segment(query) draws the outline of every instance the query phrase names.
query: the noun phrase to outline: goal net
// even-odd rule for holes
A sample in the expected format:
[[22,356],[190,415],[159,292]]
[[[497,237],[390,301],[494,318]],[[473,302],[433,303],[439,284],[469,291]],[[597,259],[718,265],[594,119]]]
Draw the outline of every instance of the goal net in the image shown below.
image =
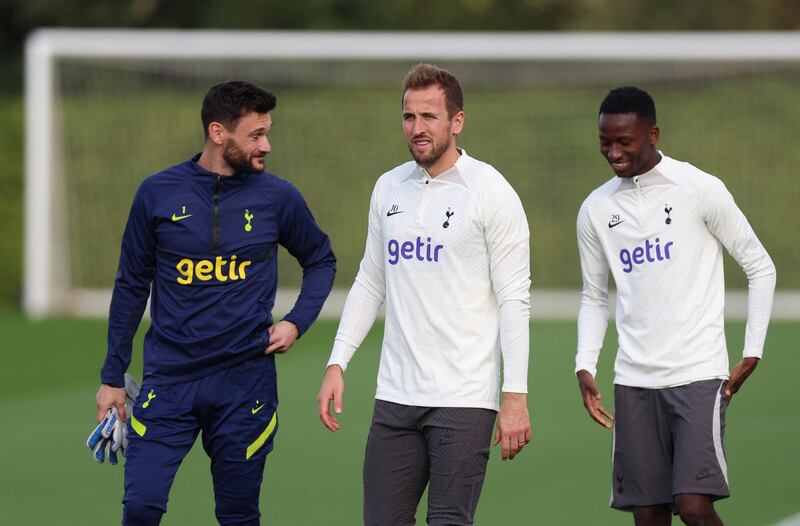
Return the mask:
[[[560,312],[568,316],[576,313],[580,275],[575,236],[575,216],[584,196],[613,175],[598,151],[596,120],[599,103],[612,87],[638,84],[656,98],[663,151],[722,178],[746,214],[779,268],[781,290],[800,289],[800,250],[795,242],[800,185],[796,171],[800,157],[795,142],[800,133],[800,36],[789,34],[684,34],[680,33],[600,34],[367,33],[44,30],[33,34],[27,44],[27,156],[25,309],[30,314],[106,315],[115,274],[121,237],[134,191],[146,176],[189,158],[202,149],[203,135],[199,116],[202,99],[211,84],[243,78],[274,92],[278,98],[266,170],[293,182],[301,190],[321,227],[330,235],[338,261],[337,290],[346,290],[354,278],[364,248],[368,202],[373,184],[381,173],[409,159],[400,119],[401,81],[412,64],[431,60],[455,73],[464,86],[466,125],[458,145],[500,170],[520,194],[531,226],[533,283],[536,291],[567,291],[566,301],[535,301],[534,313]],[[294,259],[284,252],[279,259],[280,284],[289,299],[297,289],[301,274]],[[728,288],[746,289],[745,278],[733,261],[726,261]],[[337,314],[335,300],[328,314]]]

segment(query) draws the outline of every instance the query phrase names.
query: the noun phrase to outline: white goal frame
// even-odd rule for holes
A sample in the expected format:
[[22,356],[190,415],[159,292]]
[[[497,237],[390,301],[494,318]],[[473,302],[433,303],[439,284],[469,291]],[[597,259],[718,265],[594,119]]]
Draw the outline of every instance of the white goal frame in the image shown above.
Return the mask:
[[[480,60],[484,59],[525,60],[661,61],[732,60],[800,61],[800,32],[713,32],[545,33],[389,32],[221,31],[46,29],[33,32],[26,42],[25,106],[26,110],[25,175],[25,250],[23,304],[26,314],[34,318],[63,314],[98,317],[107,316],[111,289],[72,289],[60,264],[69,261],[66,247],[60,242],[59,226],[63,224],[54,190],[59,180],[54,123],[55,92],[54,65],[59,58],[113,58],[121,60],[150,58],[279,59],[305,60],[336,59]],[[574,319],[577,313],[578,292],[534,289],[533,316],[540,319]],[[779,291],[776,297],[773,319],[800,319],[800,291]],[[746,318],[746,292],[733,291],[727,294],[726,316],[733,319]],[[337,318],[341,312],[346,290],[333,292],[321,316]],[[275,313],[288,312],[296,293],[279,290]]]

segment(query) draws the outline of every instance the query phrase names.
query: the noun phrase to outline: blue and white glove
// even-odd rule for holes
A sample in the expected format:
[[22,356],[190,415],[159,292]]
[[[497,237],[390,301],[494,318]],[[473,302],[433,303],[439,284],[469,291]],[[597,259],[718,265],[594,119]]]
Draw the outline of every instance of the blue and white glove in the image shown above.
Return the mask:
[[94,459],[99,463],[103,463],[107,457],[110,464],[118,464],[117,451],[121,451],[124,455],[125,430],[124,429],[125,425],[120,419],[116,407],[108,411],[105,417],[92,432],[87,440],[87,447],[92,450]]
[[[107,459],[112,466],[118,464],[118,451],[124,455],[127,448],[127,426],[120,418],[116,408],[112,408],[92,432],[86,442],[88,448],[92,451],[93,457],[97,462],[102,463]],[[125,374],[126,412],[131,415],[133,404],[139,393],[140,387],[131,375]]]

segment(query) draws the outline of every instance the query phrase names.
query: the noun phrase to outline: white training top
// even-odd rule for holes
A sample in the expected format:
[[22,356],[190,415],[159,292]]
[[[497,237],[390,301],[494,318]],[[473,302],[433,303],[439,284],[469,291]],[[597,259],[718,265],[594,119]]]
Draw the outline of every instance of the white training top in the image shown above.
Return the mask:
[[661,161],[650,172],[629,178],[615,177],[594,191],[584,202],[578,215],[577,226],[583,281],[578,323],[577,371],[584,369],[594,375],[608,320],[607,292],[609,268],[617,287],[616,325],[619,337],[619,347],[615,364],[615,384],[652,388],[670,387],[704,379],[728,377],[729,369],[723,321],[724,293],[722,245],[746,272],[749,287],[748,312],[744,351],[744,357],[761,357],[771,310],[776,277],[774,264],[721,180],[688,164],[662,155]]
[[461,152],[460,157],[453,167],[434,178],[412,160],[382,175],[376,184],[370,202],[369,225],[365,254],[345,305],[329,363],[345,368],[372,325],[382,303],[386,301],[386,320],[375,398],[401,404],[434,407],[477,407],[497,410],[502,349],[504,379],[503,392],[527,392],[530,302],[529,231],[524,209],[515,191],[496,169]]

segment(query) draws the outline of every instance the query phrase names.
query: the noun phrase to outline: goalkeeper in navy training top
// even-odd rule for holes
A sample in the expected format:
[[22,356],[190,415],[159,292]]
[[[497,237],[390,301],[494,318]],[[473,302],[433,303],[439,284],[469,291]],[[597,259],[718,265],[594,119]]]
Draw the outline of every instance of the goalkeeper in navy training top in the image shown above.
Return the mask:
[[[204,99],[201,114],[205,135],[204,150],[189,160],[146,178],[135,195],[124,235],[109,316],[108,348],[97,396],[98,422],[114,407],[128,426],[123,525],[156,525],[162,518],[176,471],[202,429],[203,446],[210,458],[219,524],[259,525],[259,495],[265,461],[278,427],[275,354],[287,352],[316,319],[331,288],[335,273],[335,259],[327,235],[318,227],[301,194],[290,183],[264,171],[276,97],[247,82],[235,81],[213,86]],[[293,309],[275,324],[271,315],[277,287],[277,248],[280,243],[303,267],[302,288]],[[125,414],[124,374],[130,363],[133,339],[150,294],[152,324],[145,337],[143,383],[130,415]]]

